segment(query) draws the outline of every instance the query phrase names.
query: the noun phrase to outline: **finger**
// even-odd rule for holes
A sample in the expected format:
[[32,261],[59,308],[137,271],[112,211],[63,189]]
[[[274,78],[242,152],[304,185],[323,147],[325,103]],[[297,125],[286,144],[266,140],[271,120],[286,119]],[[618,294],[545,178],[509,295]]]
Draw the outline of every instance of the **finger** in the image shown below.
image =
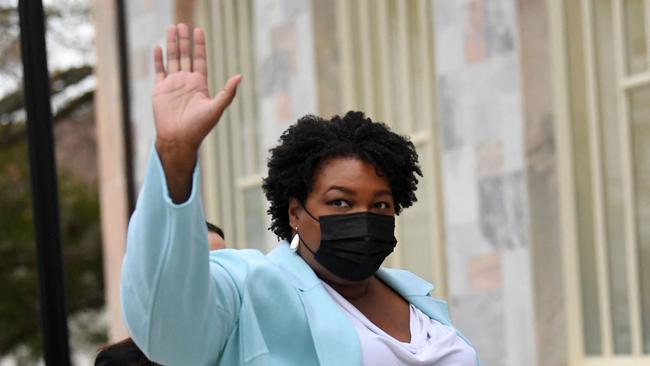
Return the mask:
[[207,76],[207,66],[206,53],[205,36],[203,30],[199,28],[195,28],[193,33],[194,45],[194,53],[193,70]]
[[154,53],[153,55],[154,59],[154,63],[155,77],[156,82],[159,82],[165,79],[166,75],[164,67],[163,58],[163,54],[162,50],[160,46],[156,46],[154,49]]
[[179,40],[180,58],[180,70],[185,71],[192,72],[191,44],[190,33],[187,25],[181,22],[177,27]]
[[215,107],[217,111],[217,119],[222,114],[226,107],[228,107],[234,98],[235,97],[237,88],[242,78],[242,75],[238,74],[231,77],[226,83],[221,91],[216,95],[214,99]]
[[171,73],[179,71],[179,52],[177,38],[177,27],[174,25],[167,27],[167,41],[166,45],[167,51],[167,72]]

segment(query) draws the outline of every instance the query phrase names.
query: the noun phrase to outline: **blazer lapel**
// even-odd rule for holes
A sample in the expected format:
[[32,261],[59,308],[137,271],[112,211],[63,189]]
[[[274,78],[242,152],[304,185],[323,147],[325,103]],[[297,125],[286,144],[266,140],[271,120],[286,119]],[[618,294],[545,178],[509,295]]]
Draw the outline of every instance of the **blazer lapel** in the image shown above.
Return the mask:
[[451,326],[447,305],[444,301],[436,299],[430,296],[430,292],[433,290],[434,286],[421,278],[407,271],[397,269],[381,268],[376,273],[378,277],[408,301],[432,319],[436,320],[443,324]]
[[300,294],[302,298],[314,344],[320,365],[360,365],[362,360],[360,343],[355,329],[351,322],[321,285]]
[[[407,271],[396,269],[380,268],[377,272],[377,276],[397,292],[409,302],[429,317],[445,325],[453,327],[448,310],[448,306],[445,301],[431,297],[429,293],[433,290],[434,286],[421,278]],[[456,329],[458,336],[464,340],[468,345],[472,346],[470,341],[459,331]]]
[[295,253],[289,249],[288,243],[285,241],[268,254],[269,259],[276,263],[286,273],[289,280],[297,290],[302,301],[314,345],[320,365],[358,365],[362,362],[360,343],[355,329],[351,322],[326,291],[312,269]]

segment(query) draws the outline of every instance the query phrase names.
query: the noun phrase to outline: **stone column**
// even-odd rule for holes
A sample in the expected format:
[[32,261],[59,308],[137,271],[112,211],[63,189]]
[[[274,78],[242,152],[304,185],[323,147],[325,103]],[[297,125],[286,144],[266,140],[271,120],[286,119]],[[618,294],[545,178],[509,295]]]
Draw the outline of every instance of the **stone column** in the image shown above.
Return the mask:
[[119,297],[120,269],[125,246],[128,209],[127,194],[127,182],[125,172],[124,137],[122,119],[121,93],[119,80],[119,50],[117,40],[117,11],[115,2],[109,1],[94,2],[94,14],[96,33],[97,61],[95,71],[97,86],[95,94],[98,169],[99,173],[99,186],[101,210],[101,219],[106,307],[109,343],[128,336],[126,329],[122,322]]

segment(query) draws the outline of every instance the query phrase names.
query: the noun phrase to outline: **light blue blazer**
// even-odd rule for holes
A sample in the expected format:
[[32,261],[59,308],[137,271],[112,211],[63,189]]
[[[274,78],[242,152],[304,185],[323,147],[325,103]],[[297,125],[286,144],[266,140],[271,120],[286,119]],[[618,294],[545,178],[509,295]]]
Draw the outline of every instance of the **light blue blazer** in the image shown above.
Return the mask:
[[[307,264],[283,242],[266,256],[255,250],[241,250],[225,249],[209,253],[203,210],[198,192],[199,172],[195,169],[191,197],[183,204],[174,204],[169,197],[161,164],[153,148],[144,185],[128,229],[127,248],[122,269],[121,296],[123,316],[131,336],[150,359],[164,365],[361,365],[362,361],[359,341],[354,327],[323,287],[319,279]],[[446,304],[429,296],[432,285],[407,271],[381,268],[376,275],[407,300],[433,319],[451,327]]]

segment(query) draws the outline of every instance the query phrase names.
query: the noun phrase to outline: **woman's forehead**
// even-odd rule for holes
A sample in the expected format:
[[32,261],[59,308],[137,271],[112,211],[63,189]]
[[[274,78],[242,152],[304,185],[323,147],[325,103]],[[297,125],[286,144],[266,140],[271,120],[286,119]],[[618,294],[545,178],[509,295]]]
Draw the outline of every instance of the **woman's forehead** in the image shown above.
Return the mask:
[[322,193],[333,189],[355,191],[361,190],[384,191],[390,192],[390,188],[388,180],[375,166],[356,157],[333,157],[322,162],[314,174],[312,192],[318,191]]

